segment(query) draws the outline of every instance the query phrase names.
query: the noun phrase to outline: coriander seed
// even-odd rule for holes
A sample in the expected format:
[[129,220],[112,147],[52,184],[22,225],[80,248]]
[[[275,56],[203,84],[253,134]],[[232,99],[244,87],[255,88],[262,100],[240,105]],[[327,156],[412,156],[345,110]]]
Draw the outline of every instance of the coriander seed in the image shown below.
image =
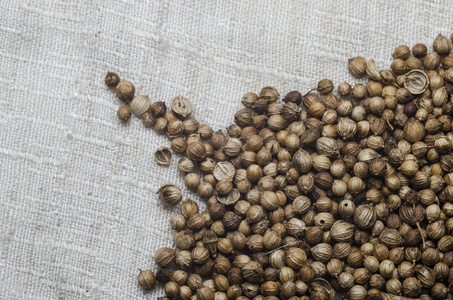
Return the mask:
[[328,94],[333,90],[334,86],[331,80],[329,79],[322,79],[322,80],[318,82],[317,90],[322,94]]
[[151,113],[150,111],[145,111],[147,112],[143,113],[141,117],[143,125],[147,128],[150,128],[154,126],[155,124],[155,119]]
[[414,56],[418,58],[422,58],[426,56],[427,52],[427,48],[424,44],[420,43],[417,44],[412,47],[412,52]]
[[353,76],[357,78],[359,78],[365,75],[367,63],[365,59],[361,57],[355,57],[348,60],[348,67],[349,73]]
[[135,93],[135,89],[134,85],[131,82],[124,80],[119,82],[116,86],[116,94],[119,98],[127,103],[129,103],[133,98]]
[[276,102],[279,98],[280,96],[276,88],[271,86],[266,87],[262,88],[259,94],[259,99],[263,99],[267,101],[267,103],[272,103]]
[[180,95],[177,96],[171,100],[170,105],[173,112],[178,115],[184,118],[190,114],[193,110],[193,106],[192,102],[188,99]]
[[176,186],[171,184],[168,184],[163,186],[158,190],[159,198],[164,204],[173,205],[175,205],[179,203],[182,199],[182,194],[180,188]]
[[446,37],[441,34],[439,34],[433,43],[433,50],[440,54],[441,55],[446,55],[450,53],[452,45],[451,46],[451,41]]
[[199,184],[200,186],[201,181],[199,177],[196,173],[188,173],[185,177],[184,179],[186,187],[190,190],[193,191],[197,191]]
[[410,55],[411,52],[408,46],[404,45],[401,45],[396,48],[395,49],[392,55],[396,59],[403,59],[403,60],[407,59]]
[[156,161],[159,165],[163,165],[167,166],[170,165],[171,160],[172,156],[170,149],[169,149],[166,147],[161,147],[154,153],[154,157]]
[[200,161],[204,159],[206,155],[206,149],[202,143],[200,142],[194,142],[190,144],[187,147],[186,153],[189,158],[190,159],[196,161]]
[[110,72],[109,71],[105,78],[105,84],[110,87],[116,87],[120,81],[120,78],[116,73]]
[[127,106],[122,106],[118,109],[117,114],[118,118],[122,121],[124,122],[128,122],[131,116],[131,109]]
[[165,267],[170,265],[174,262],[175,258],[175,250],[172,249],[167,247],[163,247],[159,249],[158,249],[155,254],[154,259],[157,265],[161,267]]
[[130,104],[131,112],[140,117],[151,108],[151,103],[148,96],[146,95],[138,95],[134,97],[133,98],[129,104]]
[[195,167],[195,166],[194,162],[187,157],[182,157],[178,162],[178,170],[184,173],[189,173],[193,171]]
[[139,269],[140,272],[138,276],[138,282],[141,287],[146,290],[153,290],[156,283],[156,277],[152,271],[148,270],[143,270]]

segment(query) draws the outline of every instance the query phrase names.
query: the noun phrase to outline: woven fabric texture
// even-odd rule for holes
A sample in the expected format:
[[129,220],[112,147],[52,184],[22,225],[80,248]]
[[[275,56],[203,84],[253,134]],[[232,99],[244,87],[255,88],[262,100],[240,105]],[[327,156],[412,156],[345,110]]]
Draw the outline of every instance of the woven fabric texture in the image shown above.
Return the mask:
[[[184,187],[183,178],[175,168],[179,157],[175,155],[169,168],[158,166],[153,159],[154,150],[169,145],[167,138],[143,127],[141,121],[135,117],[125,126],[117,119],[116,112],[121,103],[103,81],[107,71],[113,71],[135,84],[137,93],[150,95],[152,101],[162,100],[167,103],[179,93],[193,100],[195,108],[193,116],[217,130],[232,124],[235,111],[241,108],[240,98],[247,91],[258,92],[262,86],[274,85],[282,96],[292,90],[309,91],[322,78],[328,77],[337,85],[344,81],[358,83],[347,73],[347,59],[354,56],[374,58],[379,68],[388,68],[393,50],[397,45],[424,42],[430,47],[438,33],[452,33],[453,6],[450,0],[350,1],[325,0],[315,1],[248,0],[226,1],[150,1],[128,0],[117,1],[85,0],[3,0],[0,9],[0,299],[154,299],[163,294],[162,287],[145,294],[137,284],[138,267],[157,270],[152,255],[160,246],[172,246],[174,236],[168,221],[177,210],[159,206],[156,193],[160,185],[171,183]],[[184,197],[199,199],[183,187]]]

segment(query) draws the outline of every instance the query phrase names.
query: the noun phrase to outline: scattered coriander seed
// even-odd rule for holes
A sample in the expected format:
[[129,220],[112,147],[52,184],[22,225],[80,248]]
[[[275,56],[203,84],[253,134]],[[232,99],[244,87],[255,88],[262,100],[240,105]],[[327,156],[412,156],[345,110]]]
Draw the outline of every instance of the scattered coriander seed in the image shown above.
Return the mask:
[[190,114],[193,110],[193,106],[192,102],[188,99],[180,95],[177,96],[171,100],[170,105],[173,112],[178,115],[184,118]]
[[440,54],[441,55],[446,55],[450,53],[452,45],[451,46],[451,41],[446,37],[441,34],[439,34],[433,43],[433,50]]
[[428,78],[426,74],[423,71],[419,70],[413,70],[409,72],[405,75],[405,77],[404,86],[413,94],[421,94],[427,89],[428,85]]
[[427,48],[424,44],[420,43],[417,44],[412,47],[412,52],[414,56],[418,58],[422,58],[426,56],[427,52]]
[[349,73],[353,76],[357,78],[359,78],[365,75],[366,73],[367,62],[366,61],[363,57],[355,57],[348,60],[348,67]]
[[140,117],[151,108],[151,103],[148,96],[146,95],[138,95],[133,98],[129,104],[132,112],[136,115]]
[[411,52],[408,46],[404,45],[399,45],[401,46],[396,47],[392,55],[396,59],[400,59],[405,60],[409,57]]
[[215,295],[213,291],[208,287],[201,287],[201,288],[197,290],[197,299],[202,300],[213,300],[215,299]]
[[272,103],[276,102],[279,98],[280,96],[276,88],[271,86],[266,87],[262,88],[259,94],[259,99],[263,99],[267,101],[267,103]]
[[212,126],[210,126],[206,124],[203,124],[198,127],[198,134],[200,134],[201,139],[206,140],[206,139],[210,139],[213,135],[213,131],[211,127]]
[[166,282],[164,289],[165,293],[169,298],[174,299],[180,296],[180,286],[176,283],[172,281],[171,281],[167,283]]
[[186,220],[184,216],[179,214],[173,216],[171,220],[171,225],[174,230],[178,232],[182,231],[185,228],[186,224]]
[[116,94],[120,100],[127,102],[128,104],[133,98],[135,93],[135,89],[134,85],[130,82],[125,80],[119,82],[116,86]]
[[423,61],[423,63],[426,69],[431,70],[433,70],[437,68],[440,64],[440,57],[438,53],[436,52],[431,52],[426,55]]
[[183,153],[186,151],[187,147],[187,143],[183,138],[179,137],[175,138],[171,141],[171,148],[174,152],[179,153]]
[[[318,87],[321,97],[315,91],[304,95],[292,90],[283,99],[284,104],[276,103],[280,96],[274,87],[264,87],[259,94],[247,93],[241,100],[248,109],[241,109],[235,115],[234,124],[227,127],[227,135],[195,121],[165,107],[157,114],[154,103],[142,116],[156,118],[154,126],[172,139],[171,147],[175,152],[188,154],[178,162],[178,169],[185,174],[185,182],[188,188],[207,200],[207,209],[200,212],[196,200],[187,199],[181,205],[181,212],[171,219],[177,253],[171,249],[159,250],[155,257],[157,265],[165,267],[176,266],[175,273],[163,267],[157,273],[158,281],[166,284],[167,297],[219,299],[334,299],[339,288],[348,299],[403,299],[407,297],[423,299],[447,299],[453,261],[453,206],[449,201],[453,196],[452,101],[447,95],[452,93],[453,55],[446,55],[449,45],[441,35],[434,43],[435,52],[427,54],[426,46],[417,43],[412,49],[413,58],[407,45],[398,46],[393,53],[395,59],[389,69],[378,71],[373,61],[356,60],[349,65],[357,75],[368,73],[368,82],[351,87],[348,83],[339,84],[338,91],[341,96],[352,95],[354,100],[340,99],[331,93],[334,87],[330,80],[320,80]],[[166,194],[161,189],[158,197],[176,203],[182,200],[181,191],[171,185],[171,192]],[[203,180],[194,172],[196,165],[203,175]],[[422,62],[427,71],[421,72]]]
[[242,104],[247,107],[249,108],[253,108],[255,104],[258,99],[258,95],[255,93],[249,92],[245,94],[244,94],[241,100]]
[[167,166],[170,165],[171,160],[172,156],[170,149],[169,149],[166,147],[162,147],[158,148],[154,155],[154,157],[156,161],[159,165],[163,165]]
[[130,118],[132,113],[130,108],[127,106],[122,106],[118,109],[117,114],[118,118],[122,121],[124,122],[128,122]]
[[200,142],[195,142],[188,144],[186,151],[187,156],[192,160],[196,161],[200,161],[204,159],[206,156],[206,149],[204,145]]
[[183,121],[184,133],[189,135],[197,132],[198,128],[199,128],[199,124],[197,120],[193,118],[189,117],[190,118],[187,118]]
[[352,88],[349,83],[345,82],[342,82],[338,87],[338,93],[342,96],[347,96],[352,92]]
[[110,72],[109,71],[105,78],[105,84],[110,87],[116,87],[120,81],[120,78],[116,73]]
[[178,168],[181,172],[185,173],[189,173],[193,171],[195,167],[195,166],[194,162],[187,157],[182,157],[178,162]]
[[141,117],[143,125],[147,128],[150,128],[154,126],[155,124],[155,119],[152,115],[150,111],[146,111],[148,112],[143,113]]
[[161,101],[158,101],[151,104],[150,110],[153,116],[156,118],[164,117],[167,110],[165,102]]
[[198,188],[201,182],[199,176],[195,173],[188,173],[185,177],[185,184],[188,189],[192,191],[197,191]]
[[159,199],[164,203],[170,205],[175,205],[182,201],[182,196],[180,188],[176,186],[171,184],[168,184],[161,187],[158,192],[159,196]]
[[156,283],[156,277],[152,271],[148,270],[143,270],[139,269],[140,272],[138,276],[138,282],[141,287],[146,290],[153,290]]
[[164,267],[168,266],[173,263],[173,262],[175,258],[175,250],[172,249],[167,247],[163,247],[159,249],[158,249],[155,254],[154,259],[157,265],[161,266],[159,267]]
[[168,122],[165,118],[161,117],[160,117],[156,119],[154,123],[154,128],[157,132],[161,134],[165,133],[167,128]]
[[331,92],[332,91],[334,87],[332,81],[329,79],[322,79],[322,80],[318,82],[318,85],[317,90],[322,94],[327,94]]

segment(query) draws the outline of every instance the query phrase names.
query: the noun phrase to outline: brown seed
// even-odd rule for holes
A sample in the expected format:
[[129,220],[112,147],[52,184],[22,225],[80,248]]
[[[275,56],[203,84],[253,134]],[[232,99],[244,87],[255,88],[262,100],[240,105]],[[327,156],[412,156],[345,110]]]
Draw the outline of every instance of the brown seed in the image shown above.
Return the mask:
[[317,90],[322,94],[326,94],[330,93],[333,89],[334,86],[333,85],[332,81],[329,79],[322,79],[322,80],[318,82],[318,85]]
[[412,52],[415,57],[419,58],[423,58],[427,53],[427,47],[423,44],[419,43],[415,45],[414,45],[412,49]]
[[285,260],[287,265],[292,268],[295,269],[300,269],[306,262],[307,258],[306,254],[303,249],[292,247],[285,251],[286,255]]
[[175,205],[179,203],[182,199],[182,196],[180,188],[176,186],[171,184],[168,184],[161,187],[158,192],[159,196],[159,199],[165,204],[171,205]]
[[338,87],[338,93],[343,96],[347,96],[352,92],[352,88],[349,83],[345,82],[342,82]]
[[167,247],[163,247],[159,249],[158,249],[155,254],[154,259],[157,265],[161,267],[165,267],[171,265],[175,259],[175,250],[172,249]]
[[172,156],[171,151],[166,147],[160,147],[154,154],[155,159],[158,164],[167,166],[170,165],[171,160]]
[[411,52],[408,46],[404,45],[401,45],[396,48],[395,49],[393,53],[393,57],[395,58],[402,59],[407,59],[409,56]]
[[245,94],[244,95],[241,100],[242,104],[247,107],[249,108],[253,108],[255,104],[258,99],[258,95],[255,93],[249,92]]
[[122,100],[128,103],[131,101],[134,96],[135,92],[135,88],[133,84],[131,82],[124,80],[122,81],[120,81],[116,86],[116,95]]
[[366,71],[367,63],[365,59],[361,57],[355,57],[348,60],[348,69],[350,74],[357,78],[359,78],[365,75],[366,73]]
[[254,261],[251,261],[245,265],[242,269],[242,275],[246,281],[254,283],[255,282],[259,282],[262,278],[264,274],[263,268],[262,267],[258,262]]
[[376,215],[372,205],[365,205],[367,204],[359,206],[355,211],[354,216],[354,221],[355,225],[361,229],[366,229],[371,228],[374,224],[376,220]]
[[131,109],[127,106],[122,106],[118,109],[117,114],[118,117],[121,121],[126,122],[130,119],[131,115]]
[[192,160],[197,161],[203,160],[206,156],[206,149],[202,143],[200,142],[194,142],[190,144],[187,147],[186,153],[188,157]]
[[174,298],[179,297],[180,292],[180,288],[178,284],[172,281],[171,281],[167,283],[166,282],[164,289],[166,295],[170,298]]
[[276,88],[271,86],[266,87],[262,88],[259,94],[259,98],[267,101],[267,103],[272,103],[276,102],[279,98],[280,96]]
[[434,52],[427,54],[423,61],[424,63],[425,68],[429,70],[433,70],[437,68],[440,64],[440,57],[438,53],[437,52]]
[[298,105],[302,102],[302,96],[300,92],[296,91],[292,91],[288,93],[283,100],[286,103],[290,102],[294,103]]
[[[174,139],[171,142],[171,148],[174,152],[178,153],[182,153],[186,151],[187,147],[187,142],[183,139],[179,137]],[[161,118],[160,119],[165,121],[166,123],[165,119]]]
[[153,117],[158,118],[162,117],[165,115],[166,111],[166,106],[165,102],[161,101],[158,101],[151,104],[150,110],[153,116]]
[[340,220],[334,223],[331,228],[330,233],[331,236],[335,241],[340,242],[346,242],[350,240],[354,234],[355,228],[353,224]]
[[390,248],[393,248],[401,246],[404,244],[404,240],[400,233],[395,229],[386,229],[380,234],[379,239],[383,244]]
[[331,259],[333,254],[333,250],[331,246],[326,243],[322,243],[312,247],[310,251],[314,259],[322,262],[325,263]]
[[193,106],[192,102],[188,99],[180,95],[177,96],[171,100],[170,105],[173,112],[178,115],[184,118],[190,114],[193,110]]
[[213,291],[208,287],[204,287],[206,286],[199,288],[197,291],[197,299],[202,300],[213,300],[215,299],[215,295]]
[[156,277],[152,271],[148,270],[143,270],[139,269],[140,272],[138,276],[138,282],[141,287],[146,290],[152,290],[154,287],[156,283]]
[[146,95],[138,95],[134,97],[133,98],[129,104],[132,112],[136,115],[140,117],[146,112],[150,110],[151,104],[151,103],[148,96]]
[[441,55],[448,55],[451,50],[452,44],[451,46],[451,41],[446,37],[441,34],[439,34],[433,43],[433,50],[440,54]]
[[155,124],[155,119],[150,111],[146,111],[148,112],[143,113],[141,117],[143,125],[147,128],[150,128],[154,126]]
[[105,84],[110,87],[116,87],[120,81],[120,78],[116,73],[110,72],[109,71],[105,78]]

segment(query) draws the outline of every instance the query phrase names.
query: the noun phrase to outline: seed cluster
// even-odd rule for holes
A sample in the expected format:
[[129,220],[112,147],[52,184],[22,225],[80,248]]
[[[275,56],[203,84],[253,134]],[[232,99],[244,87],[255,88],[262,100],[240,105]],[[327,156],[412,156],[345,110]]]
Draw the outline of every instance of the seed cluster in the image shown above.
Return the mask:
[[[209,300],[236,299],[273,300],[335,299],[340,293],[344,299],[453,299],[453,99],[453,56],[449,39],[439,34],[433,44],[434,51],[429,53],[425,45],[417,44],[411,49],[404,45],[398,46],[393,53],[394,60],[388,70],[378,70],[373,60],[356,57],[349,60],[347,69],[356,79],[368,75],[368,83],[351,85],[345,82],[338,86],[339,97],[333,94],[334,84],[328,79],[321,80],[313,91],[303,95],[297,91],[290,92],[279,103],[280,95],[274,87],[265,87],[257,94],[250,91],[241,98],[245,108],[234,114],[234,123],[224,131],[213,131],[209,125],[201,125],[189,116],[193,109],[192,103],[181,95],[172,100],[169,112],[164,102],[148,103],[149,99],[134,95],[132,83],[120,81],[116,87],[118,96],[130,104],[133,113],[142,117],[144,125],[168,136],[171,140],[171,150],[184,156],[178,162],[178,168],[185,176],[185,186],[207,200],[208,210],[200,211],[197,202],[190,199],[182,201],[181,190],[173,185],[165,185],[159,191],[159,198],[167,204],[181,204],[180,212],[171,219],[176,250],[164,247],[156,252],[154,259],[159,268],[155,277],[151,271],[140,271],[139,284],[145,289],[153,289],[156,280],[165,286],[165,296],[158,299]],[[110,84],[116,76],[109,73],[106,83]]]

